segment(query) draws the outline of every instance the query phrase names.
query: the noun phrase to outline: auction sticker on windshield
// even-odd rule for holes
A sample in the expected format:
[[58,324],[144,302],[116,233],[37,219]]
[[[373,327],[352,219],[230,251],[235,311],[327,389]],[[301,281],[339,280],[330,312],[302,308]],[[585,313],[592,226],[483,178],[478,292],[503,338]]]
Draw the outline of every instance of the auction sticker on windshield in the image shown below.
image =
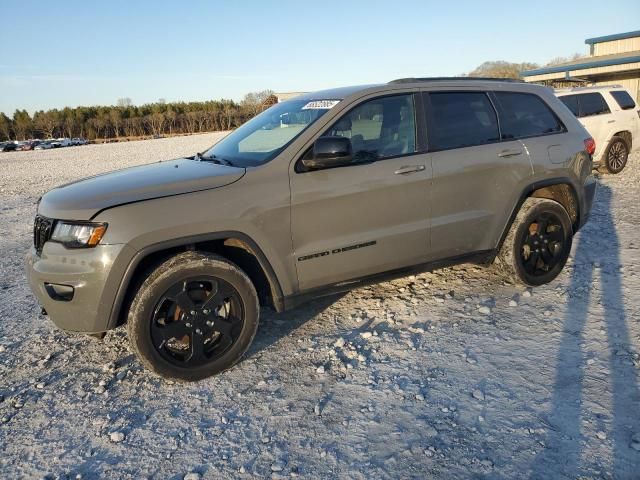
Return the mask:
[[301,110],[316,109],[331,109],[341,101],[339,100],[320,100],[316,101],[312,101],[303,106]]

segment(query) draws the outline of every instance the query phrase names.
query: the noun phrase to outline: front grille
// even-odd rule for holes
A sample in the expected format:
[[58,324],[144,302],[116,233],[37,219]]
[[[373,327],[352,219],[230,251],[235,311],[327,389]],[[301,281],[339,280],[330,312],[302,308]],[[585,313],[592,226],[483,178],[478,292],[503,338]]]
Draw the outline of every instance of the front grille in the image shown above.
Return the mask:
[[41,254],[44,244],[51,238],[53,227],[54,221],[46,217],[40,215],[36,215],[34,223],[34,246],[38,254]]

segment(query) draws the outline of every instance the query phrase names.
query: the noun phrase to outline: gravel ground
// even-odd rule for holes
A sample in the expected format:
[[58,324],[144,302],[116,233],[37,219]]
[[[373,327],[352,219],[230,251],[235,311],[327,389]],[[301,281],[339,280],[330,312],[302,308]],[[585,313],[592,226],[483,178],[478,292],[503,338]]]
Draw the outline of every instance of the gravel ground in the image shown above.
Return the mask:
[[640,223],[640,155],[635,155],[621,176],[602,176],[592,219],[575,240],[572,258],[560,277],[550,285],[528,291],[507,285],[480,267],[463,266],[397,280],[316,301],[283,315],[264,310],[256,342],[240,365],[215,378],[189,385],[169,383],[147,373],[130,353],[123,328],[109,333],[103,341],[58,331],[40,312],[24,280],[23,257],[31,242],[31,224],[38,196],[57,184],[107,170],[189,154],[216,142],[220,134],[0,155],[0,478],[220,478],[257,476],[319,478],[638,478],[640,474],[640,399],[638,378],[640,337],[640,241],[637,234]]

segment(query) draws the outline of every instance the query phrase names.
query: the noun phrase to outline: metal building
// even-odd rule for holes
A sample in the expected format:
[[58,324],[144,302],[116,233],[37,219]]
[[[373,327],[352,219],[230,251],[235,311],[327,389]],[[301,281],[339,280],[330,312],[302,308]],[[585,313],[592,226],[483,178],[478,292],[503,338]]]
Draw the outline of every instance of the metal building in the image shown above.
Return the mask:
[[589,56],[565,63],[523,72],[523,77],[526,82],[542,83],[556,87],[582,82],[586,85],[623,85],[635,98],[636,102],[640,102],[640,31],[623,33],[586,39],[585,43],[591,48]]

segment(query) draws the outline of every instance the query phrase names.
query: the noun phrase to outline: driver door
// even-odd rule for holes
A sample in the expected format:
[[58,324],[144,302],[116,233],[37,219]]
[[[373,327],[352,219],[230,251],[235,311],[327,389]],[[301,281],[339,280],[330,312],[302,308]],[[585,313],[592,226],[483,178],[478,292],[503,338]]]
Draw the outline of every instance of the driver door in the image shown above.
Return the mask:
[[431,168],[428,155],[422,152],[422,142],[417,137],[416,123],[422,124],[422,119],[416,117],[416,100],[411,92],[392,96],[378,97],[364,101],[338,119],[324,135],[343,136],[351,140],[354,155],[352,163],[340,167],[306,171],[295,168],[290,171],[292,236],[300,291],[333,285],[367,276],[424,262],[429,246],[429,195]]

